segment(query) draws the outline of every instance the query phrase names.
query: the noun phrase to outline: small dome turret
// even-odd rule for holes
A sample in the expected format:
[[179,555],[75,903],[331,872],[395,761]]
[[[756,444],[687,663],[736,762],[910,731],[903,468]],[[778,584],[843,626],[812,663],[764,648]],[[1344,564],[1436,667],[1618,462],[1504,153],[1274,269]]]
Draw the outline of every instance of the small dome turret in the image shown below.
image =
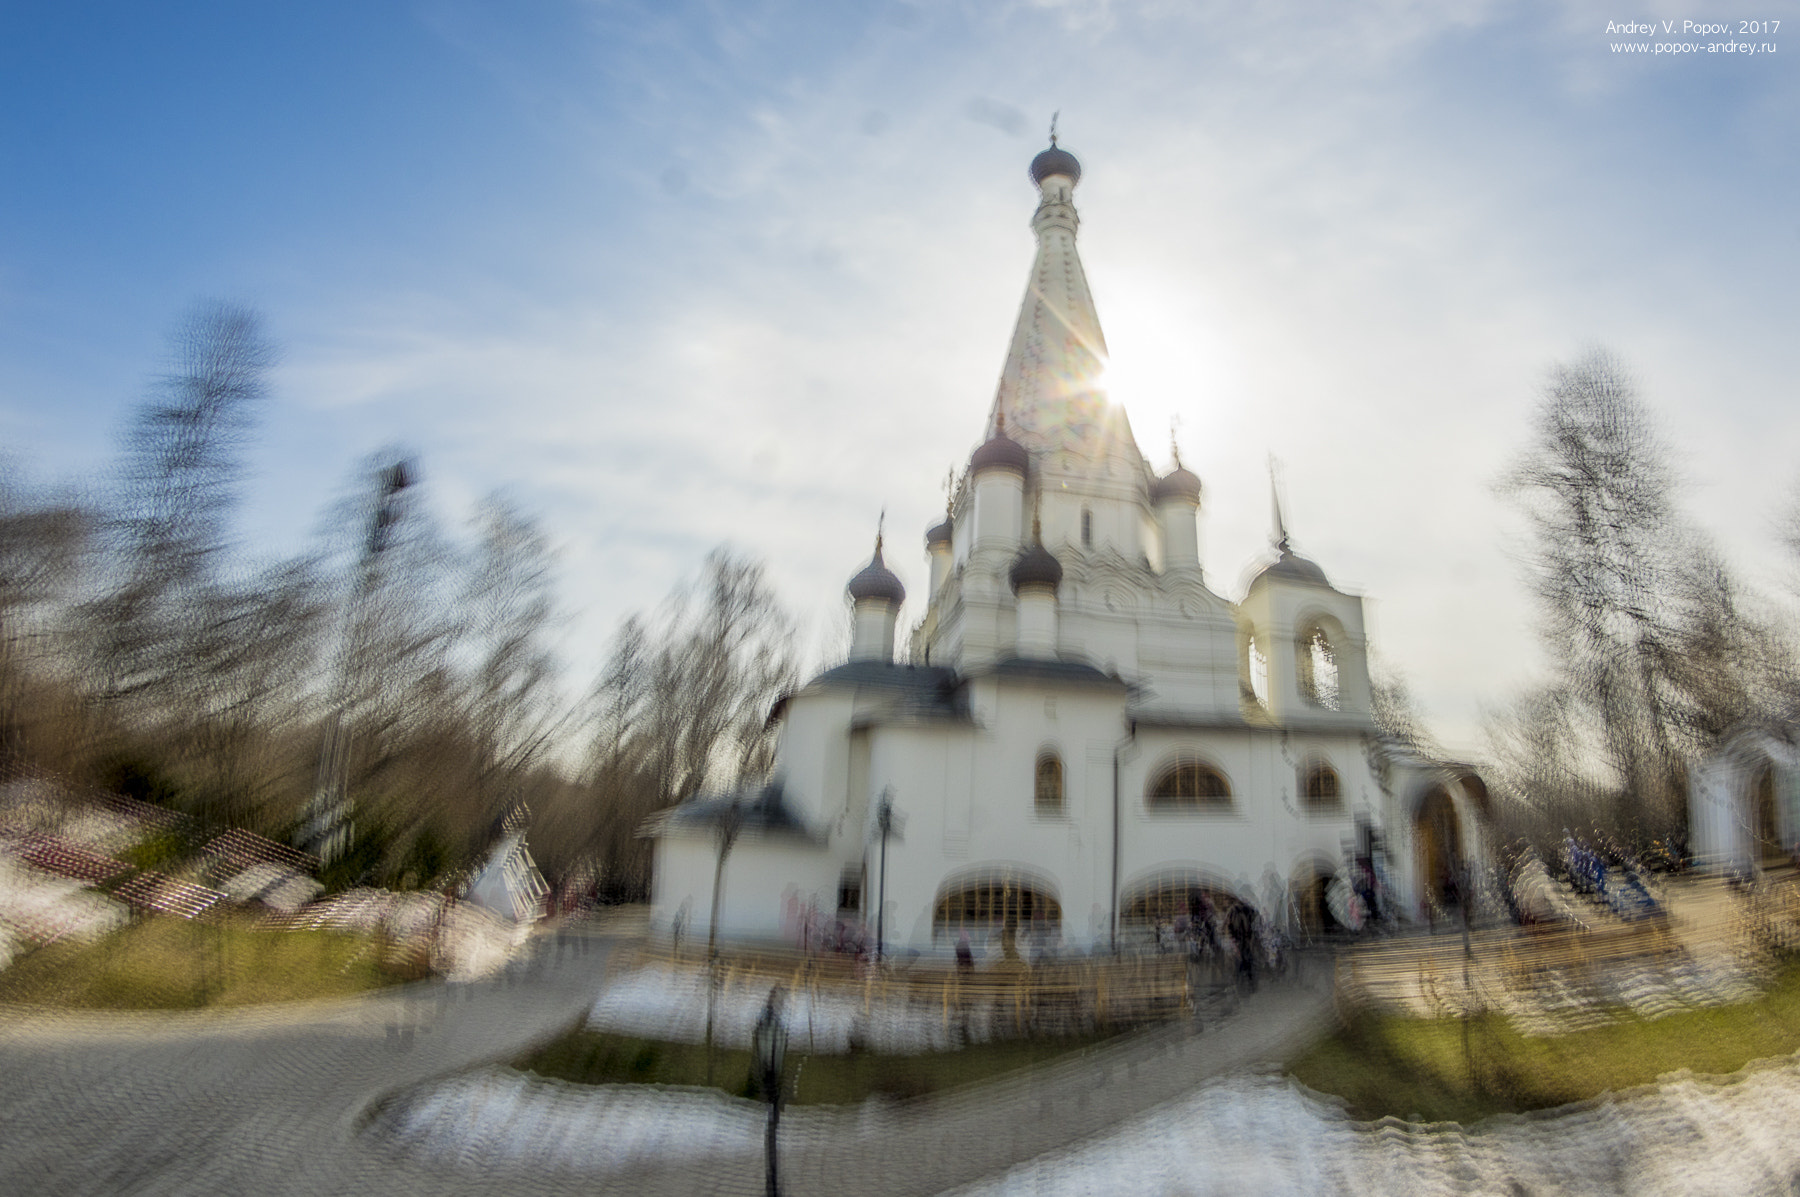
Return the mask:
[[1283,542],[1278,558],[1258,571],[1252,581],[1252,585],[1265,578],[1320,585],[1329,587],[1330,583],[1321,567],[1310,560],[1292,553]]
[[870,563],[850,580],[847,589],[852,600],[883,599],[897,606],[905,601],[905,589],[899,578],[884,565],[879,538],[874,555]]
[[1030,460],[1029,453],[1024,446],[1006,435],[1004,424],[1004,415],[997,415],[994,435],[976,449],[970,460],[970,474],[974,475],[989,469],[1007,469],[1016,471],[1022,475],[1028,470]]
[[928,550],[937,545],[948,545],[952,543],[954,530],[952,520],[947,516],[943,521],[932,527],[926,532],[925,537],[926,546]]
[[1034,183],[1041,186],[1044,180],[1055,175],[1062,175],[1069,178],[1072,185],[1078,183],[1081,175],[1080,163],[1071,153],[1056,146],[1053,141],[1052,146],[1038,154],[1030,163],[1030,174]]
[[1151,488],[1152,501],[1159,502],[1166,498],[1181,497],[1198,502],[1201,492],[1201,484],[1198,477],[1177,463],[1176,467],[1168,474],[1154,481]]
[[1027,585],[1043,585],[1054,589],[1059,585],[1063,575],[1063,569],[1056,557],[1045,548],[1040,541],[1035,541],[1014,559],[1009,575],[1012,588],[1016,592]]

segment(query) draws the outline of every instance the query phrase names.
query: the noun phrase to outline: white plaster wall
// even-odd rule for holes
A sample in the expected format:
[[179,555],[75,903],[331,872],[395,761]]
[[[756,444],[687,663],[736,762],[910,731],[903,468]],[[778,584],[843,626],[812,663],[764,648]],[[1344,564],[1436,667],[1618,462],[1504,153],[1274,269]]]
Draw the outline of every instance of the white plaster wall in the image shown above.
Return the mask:
[[[1301,863],[1323,856],[1339,865],[1353,840],[1356,814],[1365,813],[1373,822],[1379,819],[1379,787],[1370,771],[1359,737],[1340,735],[1285,736],[1269,729],[1193,730],[1142,728],[1121,766],[1122,844],[1121,895],[1162,872],[1193,869],[1213,876],[1235,892],[1262,900],[1266,870],[1286,884]],[[1154,812],[1145,797],[1157,777],[1177,756],[1194,752],[1225,774],[1234,796],[1230,810]],[[1335,811],[1310,811],[1299,796],[1300,770],[1309,754],[1319,754],[1338,772],[1343,800]]]
[[[904,830],[889,843],[886,936],[891,945],[932,951],[932,911],[947,878],[993,870],[1025,870],[1042,877],[1063,908],[1065,940],[1086,945],[1092,905],[1104,902],[1110,863],[1112,746],[1123,733],[1123,691],[986,679],[973,688],[977,727],[938,725],[875,728],[871,732],[871,791],[891,785]],[[1065,807],[1061,816],[1041,817],[1035,807],[1035,770],[1039,752],[1055,749],[1064,765]],[[871,922],[880,884],[879,843],[870,821],[869,841]]]
[[849,783],[849,733],[854,699],[850,690],[822,689],[798,693],[789,700],[778,739],[776,775],[781,779],[791,808],[814,827],[835,821],[845,809]]
[[[782,919],[790,897],[803,905],[814,901],[826,919],[834,916],[842,864],[832,853],[789,836],[764,837],[751,831],[742,834],[726,860],[720,897],[720,936],[773,941],[787,938]],[[664,836],[658,841],[652,885],[651,929],[654,935],[667,936],[685,903],[684,940],[703,940],[709,932],[718,841],[714,835],[703,832]]]

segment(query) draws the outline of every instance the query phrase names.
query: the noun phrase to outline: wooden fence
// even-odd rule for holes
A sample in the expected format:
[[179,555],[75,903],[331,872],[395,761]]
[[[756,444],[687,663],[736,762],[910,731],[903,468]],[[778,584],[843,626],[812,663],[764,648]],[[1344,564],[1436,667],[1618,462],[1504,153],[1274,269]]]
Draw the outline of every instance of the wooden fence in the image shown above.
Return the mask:
[[[1192,1010],[1193,980],[1187,958],[1175,954],[1111,959],[1078,958],[1032,965],[1013,960],[965,970],[948,961],[917,961],[876,965],[837,954],[812,954],[772,950],[722,952],[719,961],[721,988],[770,989],[779,985],[793,992],[828,992],[859,997],[865,1012],[894,1004],[936,1008],[946,1029],[975,1011],[984,1011],[1011,1025],[1014,1034],[1067,1033],[1084,1029],[1173,1018]],[[633,964],[705,969],[705,949],[673,951],[667,944],[641,946]]]

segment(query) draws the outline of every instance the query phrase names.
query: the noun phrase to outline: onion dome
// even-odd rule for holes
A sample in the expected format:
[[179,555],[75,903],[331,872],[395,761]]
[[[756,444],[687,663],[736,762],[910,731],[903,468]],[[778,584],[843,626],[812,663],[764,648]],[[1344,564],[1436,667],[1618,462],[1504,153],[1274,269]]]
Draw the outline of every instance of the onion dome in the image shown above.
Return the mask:
[[1152,483],[1151,494],[1153,501],[1160,502],[1166,498],[1181,497],[1198,502],[1201,492],[1201,483],[1196,475],[1177,464],[1176,468],[1166,475]]
[[1260,570],[1252,581],[1252,585],[1264,578],[1268,578],[1326,586],[1330,584],[1323,570],[1315,563],[1291,552],[1284,539],[1278,546],[1280,552],[1277,559]]
[[1041,186],[1045,179],[1055,175],[1069,176],[1072,185],[1079,182],[1081,170],[1079,162],[1072,154],[1056,146],[1053,141],[1052,146],[1038,154],[1030,163],[1030,174],[1034,183]]
[[1029,467],[1029,453],[1024,446],[1006,435],[1003,413],[996,416],[995,432],[991,438],[976,449],[970,460],[970,474],[976,474],[987,469],[1009,469],[1024,474]]
[[1010,582],[1015,593],[1026,585],[1046,585],[1054,589],[1059,585],[1064,571],[1057,558],[1037,540],[1015,558],[1010,571]]
[[947,516],[942,522],[934,526],[927,531],[925,538],[928,551],[933,547],[940,544],[948,546],[952,543],[953,535],[953,521]]
[[904,602],[905,590],[900,580],[883,562],[880,539],[878,538],[874,555],[870,563],[850,580],[847,589],[852,600],[883,599],[897,606]]

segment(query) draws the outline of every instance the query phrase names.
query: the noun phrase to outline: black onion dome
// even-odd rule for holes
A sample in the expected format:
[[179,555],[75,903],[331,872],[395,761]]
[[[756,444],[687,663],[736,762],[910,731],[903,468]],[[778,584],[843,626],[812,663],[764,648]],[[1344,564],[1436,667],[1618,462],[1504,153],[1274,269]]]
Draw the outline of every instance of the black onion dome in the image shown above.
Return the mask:
[[1040,543],[1033,543],[1015,558],[1010,571],[1010,581],[1015,592],[1027,585],[1040,584],[1054,588],[1059,585],[1063,575],[1063,569],[1055,556]]
[[970,473],[974,474],[990,468],[1001,468],[1015,470],[1022,474],[1027,471],[1029,464],[1029,453],[1023,445],[1007,436],[1003,431],[996,431],[995,435],[976,449],[970,460]]
[[953,537],[953,524],[951,519],[947,518],[927,531],[925,538],[928,550],[938,544],[951,544]]
[[1278,558],[1258,572],[1252,583],[1265,577],[1289,581],[1329,586],[1329,582],[1323,570],[1316,563],[1294,554],[1283,545]]
[[1165,498],[1179,496],[1198,501],[1201,493],[1201,484],[1198,476],[1178,465],[1171,473],[1155,481],[1152,486],[1152,499],[1158,502]]
[[1045,179],[1054,175],[1067,175],[1073,184],[1080,182],[1081,169],[1078,161],[1072,154],[1054,145],[1034,157],[1030,166],[1030,175],[1035,184],[1041,185]]
[[847,590],[853,600],[874,599],[884,599],[898,606],[904,601],[905,591],[900,579],[884,565],[879,546],[870,563],[850,580]]

